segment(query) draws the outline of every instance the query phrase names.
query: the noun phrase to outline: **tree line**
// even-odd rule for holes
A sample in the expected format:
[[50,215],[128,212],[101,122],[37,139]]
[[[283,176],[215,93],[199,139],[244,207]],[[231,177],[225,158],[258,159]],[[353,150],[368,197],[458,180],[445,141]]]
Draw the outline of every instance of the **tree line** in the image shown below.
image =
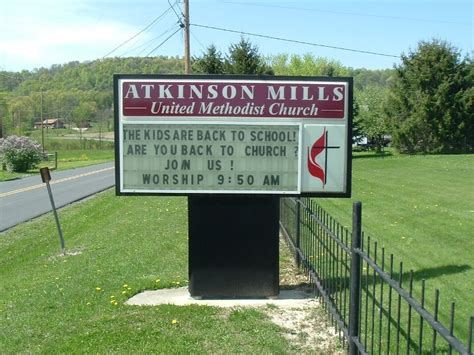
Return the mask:
[[108,129],[112,129],[113,83],[113,73],[143,73],[147,74],[158,73],[182,73],[182,57],[163,57],[149,58],[113,58],[80,63],[76,61],[61,65],[54,65],[49,68],[42,68],[31,71],[11,72],[0,71],[0,135],[16,134],[20,135],[26,131],[32,129],[35,123],[42,119],[55,118],[60,119],[69,125],[82,126],[88,121],[106,124]]
[[[340,62],[310,54],[302,55],[283,54],[265,57],[259,53],[258,47],[243,37],[239,42],[230,45],[226,54],[211,45],[199,56],[192,58],[192,69],[194,73],[224,74],[245,74],[327,76],[348,76],[354,78],[354,137],[368,137],[376,148],[383,147],[385,135],[392,135],[394,146],[400,151],[410,153],[435,153],[472,152],[474,148],[474,65],[471,57],[462,58],[458,50],[446,42],[435,40],[419,43],[418,47],[401,56],[401,63],[394,68],[381,70],[357,69],[343,66]],[[75,62],[30,71],[12,72],[0,72],[0,135],[20,134],[32,128],[41,118],[58,118],[71,125],[80,126],[89,121],[105,125],[108,129],[112,128],[113,103],[112,80],[114,73],[149,74],[183,74],[183,61],[181,57],[160,56],[151,58],[110,58],[81,63]]]

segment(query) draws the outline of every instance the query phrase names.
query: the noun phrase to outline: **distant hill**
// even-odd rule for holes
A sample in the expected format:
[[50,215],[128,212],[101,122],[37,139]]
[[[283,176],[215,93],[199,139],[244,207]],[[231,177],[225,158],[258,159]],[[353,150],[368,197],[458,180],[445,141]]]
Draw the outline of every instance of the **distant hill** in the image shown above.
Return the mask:
[[135,57],[127,58],[112,58],[96,60],[82,63],[77,61],[54,65],[49,68],[41,68],[30,71],[12,72],[0,71],[0,137],[10,134],[23,134],[34,127],[35,122],[39,122],[40,118],[58,118],[70,125],[77,125],[86,122],[107,122],[107,127],[111,127],[112,118],[113,88],[113,74],[117,73],[124,74],[130,73],[155,74],[178,74],[183,72],[183,60],[179,57],[169,57],[162,56],[150,58]]
[[[14,133],[18,134],[30,130],[40,118],[58,118],[71,125],[99,120],[108,122],[107,127],[111,126],[112,119],[113,89],[113,74],[182,74],[184,69],[183,58],[177,57],[158,56],[145,58],[141,57],[117,58],[110,58],[84,62],[73,61],[66,64],[56,64],[48,68],[41,68],[30,71],[12,72],[0,71],[0,136]],[[392,69],[376,70],[345,68],[341,66],[343,72],[354,77],[354,85],[356,93],[368,86],[385,87],[389,85],[393,73]],[[272,56],[266,60],[269,66],[272,62]]]
[[120,73],[169,74],[171,73],[178,74],[183,72],[183,60],[179,57],[169,57],[162,56],[158,57],[146,58],[141,57],[119,58],[110,58],[84,62],[73,61],[66,64],[58,64],[54,65],[49,68],[42,68],[31,71],[23,71],[18,73],[12,72],[0,72],[0,91],[15,92],[25,95],[36,91],[77,89],[85,91],[89,90],[102,91],[112,89],[112,77],[114,73]]

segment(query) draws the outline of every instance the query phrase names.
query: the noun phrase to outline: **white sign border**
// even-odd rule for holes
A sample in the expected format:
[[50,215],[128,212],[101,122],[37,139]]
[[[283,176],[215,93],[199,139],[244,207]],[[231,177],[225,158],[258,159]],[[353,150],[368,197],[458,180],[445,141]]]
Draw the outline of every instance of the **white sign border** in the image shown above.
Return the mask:
[[[351,131],[353,124],[353,113],[352,109],[353,99],[353,77],[294,76],[282,76],[254,77],[250,75],[223,75],[201,74],[186,75],[178,74],[114,74],[114,94],[115,150],[116,167],[119,160],[118,146],[122,143],[116,139],[120,134],[119,125],[124,120],[128,123],[133,123],[134,118],[138,122],[145,118],[147,125],[153,122],[162,123],[168,123],[170,117],[162,121],[155,116],[142,116],[139,121],[137,116],[123,116],[122,83],[132,81],[155,82],[153,81],[191,83],[197,80],[210,81],[234,81],[242,83],[260,82],[265,83],[293,83],[303,84],[307,83],[332,84],[340,84],[346,87],[345,112],[343,119],[333,119],[322,117],[315,119],[304,119],[292,117],[272,117],[274,121],[268,121],[269,116],[260,118],[254,117],[250,118],[244,117],[235,117],[230,120],[227,116],[202,117],[186,116],[182,122],[176,116],[173,123],[183,123],[193,119],[192,124],[198,122],[203,124],[207,123],[240,124],[244,125],[254,123],[259,125],[283,123],[281,124],[296,123],[301,124],[300,131],[300,154],[298,158],[300,167],[303,159],[301,152],[303,146],[304,124],[332,124],[339,122],[345,126],[347,134],[345,165],[344,177],[345,181],[343,190],[335,192],[313,191],[302,191],[302,170],[299,182],[300,193],[288,192],[288,195],[307,197],[327,197],[346,198],[351,197],[352,191]],[[190,194],[185,190],[172,190],[171,192],[161,193],[156,190],[147,193],[133,192],[129,193],[120,190],[120,184],[116,184],[116,195],[166,195],[185,196]],[[209,191],[199,190],[199,194],[232,194],[229,190]],[[122,177],[118,168],[116,171],[116,182],[122,182]],[[251,190],[250,194],[256,195],[271,193],[269,192]],[[274,194],[283,196],[287,194],[277,190]],[[234,193],[246,194],[241,189]]]
[[[119,127],[119,143],[120,165],[120,169],[119,173],[121,177],[120,182],[120,193],[143,194],[175,194],[173,195],[187,194],[273,194],[292,195],[301,194],[302,174],[302,154],[301,154],[303,134],[303,124],[299,122],[247,122],[207,121],[203,122],[189,121],[128,121],[120,120]],[[124,174],[123,151],[123,124],[129,124],[133,125],[137,124],[158,125],[193,125],[197,126],[216,125],[229,126],[233,125],[238,126],[298,126],[298,178],[296,190],[242,190],[203,190],[181,189],[177,190],[157,189],[127,189],[123,187],[124,183],[123,178]]]

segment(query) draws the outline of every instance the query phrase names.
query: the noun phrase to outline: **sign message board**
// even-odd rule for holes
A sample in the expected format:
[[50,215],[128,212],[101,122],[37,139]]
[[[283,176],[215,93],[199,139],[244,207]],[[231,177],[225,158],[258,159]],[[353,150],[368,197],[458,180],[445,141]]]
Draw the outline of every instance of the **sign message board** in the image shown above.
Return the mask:
[[297,195],[312,196],[350,196],[350,157],[352,113],[352,82],[350,78],[341,79],[302,77],[167,76],[159,75],[114,75],[116,163],[116,194],[185,194],[220,193]]

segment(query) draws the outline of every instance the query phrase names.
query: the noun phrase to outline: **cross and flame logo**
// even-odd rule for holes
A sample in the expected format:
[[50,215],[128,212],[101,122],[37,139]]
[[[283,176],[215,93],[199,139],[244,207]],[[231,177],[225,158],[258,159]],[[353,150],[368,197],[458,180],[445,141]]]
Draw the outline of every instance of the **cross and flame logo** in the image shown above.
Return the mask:
[[[314,177],[319,179],[323,183],[323,187],[326,186],[328,169],[327,170],[328,156],[328,149],[333,148],[341,148],[338,146],[328,146],[328,132],[325,126],[322,135],[316,140],[312,146],[307,148],[308,153],[307,160],[307,165],[309,173]],[[321,166],[316,159],[320,154],[324,153],[324,166]]]

